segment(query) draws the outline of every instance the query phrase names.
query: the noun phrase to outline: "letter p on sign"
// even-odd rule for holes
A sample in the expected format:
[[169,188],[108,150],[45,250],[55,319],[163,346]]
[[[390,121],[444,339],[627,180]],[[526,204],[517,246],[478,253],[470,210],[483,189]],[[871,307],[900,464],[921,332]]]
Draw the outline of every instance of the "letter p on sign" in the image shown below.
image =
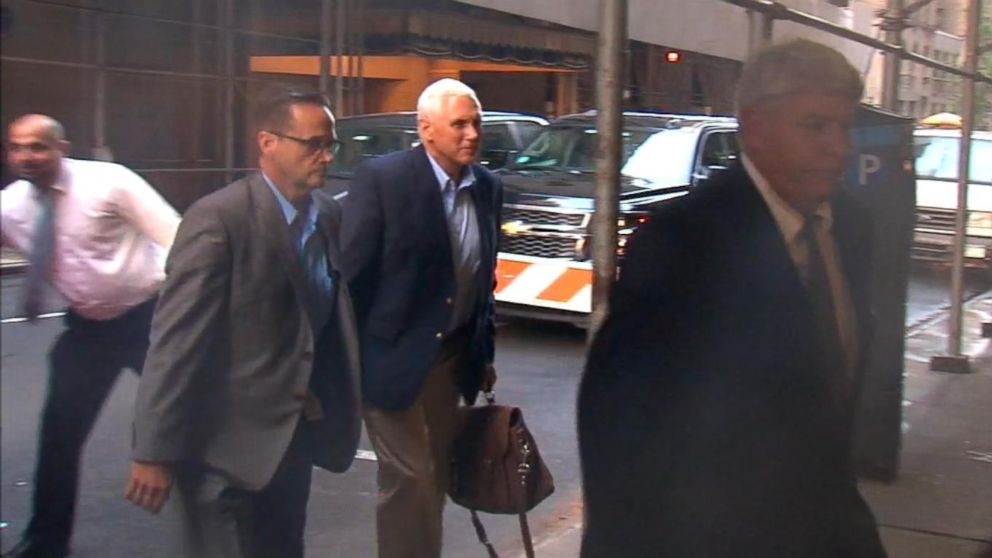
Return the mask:
[[881,159],[876,155],[866,154],[862,154],[859,159],[858,171],[859,177],[859,186],[867,186],[868,176],[880,170],[881,166]]

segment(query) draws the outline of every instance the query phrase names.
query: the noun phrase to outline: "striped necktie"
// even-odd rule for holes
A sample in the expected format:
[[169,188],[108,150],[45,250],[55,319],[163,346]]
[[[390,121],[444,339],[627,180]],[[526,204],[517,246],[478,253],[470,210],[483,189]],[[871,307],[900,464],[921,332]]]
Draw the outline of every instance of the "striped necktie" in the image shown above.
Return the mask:
[[823,255],[817,234],[820,218],[816,216],[809,216],[802,230],[802,236],[808,248],[807,273],[807,288],[817,328],[821,362],[827,383],[830,387],[834,401],[843,410],[850,404],[851,388],[844,350],[841,340],[838,324],[836,309]]

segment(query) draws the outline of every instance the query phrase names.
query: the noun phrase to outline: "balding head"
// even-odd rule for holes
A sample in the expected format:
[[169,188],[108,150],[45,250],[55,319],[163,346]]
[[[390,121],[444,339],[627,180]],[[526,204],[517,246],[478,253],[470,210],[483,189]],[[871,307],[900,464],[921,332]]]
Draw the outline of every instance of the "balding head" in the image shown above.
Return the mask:
[[62,156],[69,152],[69,144],[66,140],[63,126],[56,120],[48,116],[39,114],[29,114],[18,117],[9,124],[7,139],[7,152],[9,164],[17,175],[44,188],[52,186],[57,180],[60,173]]
[[31,130],[48,139],[55,142],[66,140],[64,128],[61,123],[49,116],[41,114],[27,114],[19,117],[12,121],[8,129],[9,134],[17,127]]

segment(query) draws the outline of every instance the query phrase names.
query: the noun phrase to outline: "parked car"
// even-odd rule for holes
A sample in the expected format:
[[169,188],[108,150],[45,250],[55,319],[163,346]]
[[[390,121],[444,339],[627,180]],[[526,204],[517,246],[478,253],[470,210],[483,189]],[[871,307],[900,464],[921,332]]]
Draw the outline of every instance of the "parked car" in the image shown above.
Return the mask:
[[[917,218],[915,229],[912,255],[915,260],[947,264],[952,261],[956,209],[958,205],[958,171],[961,135],[961,130],[918,129],[914,132]],[[966,265],[992,273],[992,132],[973,132],[970,157],[965,250]]]
[[[416,130],[416,112],[404,112],[373,114],[339,118],[336,124],[338,136],[342,143],[341,148],[328,170],[328,190],[335,195],[341,195],[346,189],[356,167],[364,160],[418,145],[420,141]],[[549,122],[542,117],[520,113],[493,111],[483,111],[483,134],[480,147],[479,162],[491,169],[500,168],[515,157]]]
[[[589,226],[594,207],[596,135],[596,113],[592,111],[556,119],[500,173],[504,184],[503,222],[496,299],[501,314],[583,323],[591,310],[592,269],[589,251]],[[656,206],[684,194],[736,160],[739,153],[736,119],[723,117],[625,112],[623,116],[618,255],[623,256],[628,238]]]

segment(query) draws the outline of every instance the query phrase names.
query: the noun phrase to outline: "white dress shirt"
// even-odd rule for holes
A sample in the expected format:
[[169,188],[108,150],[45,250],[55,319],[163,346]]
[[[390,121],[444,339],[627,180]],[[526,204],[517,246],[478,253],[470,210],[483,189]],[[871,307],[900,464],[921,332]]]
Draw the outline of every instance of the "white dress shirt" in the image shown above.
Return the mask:
[[[824,267],[829,285],[837,322],[840,340],[849,372],[853,370],[858,358],[857,328],[847,280],[832,231],[833,223],[832,206],[825,201],[812,211],[816,218],[816,236],[824,261]],[[749,158],[745,155],[741,158],[745,169],[766,203],[782,234],[792,260],[804,284],[808,282],[809,266],[809,249],[801,233],[805,225],[805,217],[790,205],[775,191]]]
[[[118,164],[64,158],[58,180],[54,185],[54,209],[55,243],[50,280],[76,313],[87,319],[106,320],[117,317],[156,294],[164,277],[165,258],[175,236],[180,219],[175,210],[139,175]],[[34,186],[24,179],[11,184],[0,193],[3,244],[28,255],[31,251],[35,222],[42,210]]]

